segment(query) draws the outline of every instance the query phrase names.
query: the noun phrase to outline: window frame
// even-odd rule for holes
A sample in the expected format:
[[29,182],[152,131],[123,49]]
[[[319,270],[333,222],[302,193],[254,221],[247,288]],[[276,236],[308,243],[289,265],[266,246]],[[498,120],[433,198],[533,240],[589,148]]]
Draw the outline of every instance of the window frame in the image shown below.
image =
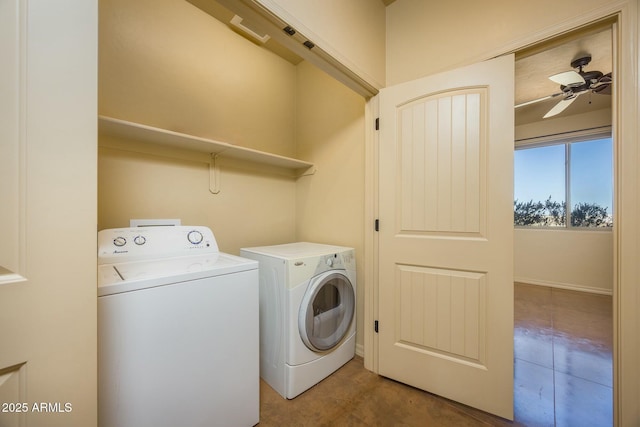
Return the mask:
[[[549,230],[611,232],[614,227],[580,227],[572,225],[571,218],[571,151],[571,144],[601,139],[611,139],[613,145],[613,139],[612,126],[603,126],[576,131],[560,133],[531,138],[516,140],[514,146],[514,151],[552,146],[564,145],[565,151],[565,226],[529,225],[516,225],[514,222],[514,228],[527,230],[538,229]],[[614,216],[614,207],[612,203],[610,216]],[[614,185],[612,176],[612,186]]]

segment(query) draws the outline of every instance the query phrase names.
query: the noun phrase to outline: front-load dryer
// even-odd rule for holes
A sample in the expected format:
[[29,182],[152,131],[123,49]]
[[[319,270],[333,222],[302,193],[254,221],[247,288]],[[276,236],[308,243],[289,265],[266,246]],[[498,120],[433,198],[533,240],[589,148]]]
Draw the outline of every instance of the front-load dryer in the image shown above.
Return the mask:
[[280,245],[248,248],[241,249],[241,256],[259,261],[260,313],[260,376],[283,397],[292,399],[328,376],[355,356],[356,266],[354,248],[303,242]]

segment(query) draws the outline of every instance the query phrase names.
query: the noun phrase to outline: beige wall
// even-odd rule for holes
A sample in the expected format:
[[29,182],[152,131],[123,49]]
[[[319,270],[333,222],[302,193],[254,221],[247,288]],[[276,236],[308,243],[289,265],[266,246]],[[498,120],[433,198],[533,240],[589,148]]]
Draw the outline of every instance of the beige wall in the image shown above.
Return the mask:
[[588,129],[607,127],[612,125],[612,109],[601,109],[586,113],[546,119],[542,121],[524,124],[515,127],[515,134],[516,146],[537,141],[533,139],[552,135],[569,132],[576,132]]
[[385,7],[381,0],[325,0],[321,1],[311,0],[257,0],[303,34],[370,84],[377,88],[383,87],[385,83]]
[[606,294],[611,294],[613,289],[613,234],[610,230],[599,231],[522,229],[518,228],[514,233],[514,275],[515,281]]
[[[236,144],[288,156],[294,156],[296,70],[293,65],[249,42],[187,2],[179,0],[100,0],[100,75],[99,110],[100,114]],[[130,218],[180,218],[184,224],[202,224],[212,227],[222,251],[238,254],[240,247],[288,242],[295,239],[295,180],[253,164],[225,161],[220,162],[220,193],[215,195],[209,192],[208,156],[179,150],[155,150],[150,145],[129,141],[113,141],[102,135],[99,156],[99,229],[128,226]]]
[[[209,193],[209,173],[206,154],[201,157],[174,158],[148,153],[131,152],[102,146],[99,151],[98,174],[98,190],[99,229],[129,226],[130,218],[180,218],[183,224],[207,225],[213,230],[221,251],[238,255],[241,247],[291,242],[295,239],[295,181],[290,178],[263,171],[259,168],[249,168],[244,164],[228,161],[222,164],[220,175],[220,194]],[[102,138],[101,144],[109,143]]]
[[299,178],[296,191],[296,236],[298,240],[340,245],[354,247],[356,251],[357,275],[357,343],[363,345],[364,285],[364,140],[364,109],[365,103],[364,99],[308,63],[301,63],[298,68],[297,132],[296,136],[298,153],[302,158],[314,162],[318,171],[313,175]]
[[[610,294],[613,288],[613,235],[612,231],[549,230],[516,228],[514,232],[514,273],[516,281]],[[581,131],[586,128],[606,127],[612,124],[612,109],[604,109],[587,113],[544,120],[515,127],[516,145],[520,144],[521,139],[525,143],[542,137],[568,132]]]
[[295,66],[251,43],[186,1],[176,0],[100,0],[99,110],[100,114],[288,156],[294,155],[294,96]]
[[475,2],[464,0],[429,2],[422,0],[399,0],[387,7],[387,65],[386,69],[387,85],[392,85],[488,58],[502,53],[501,48],[511,46],[516,41],[537,32],[565,22],[575,16],[577,11],[582,14],[601,8],[604,2],[598,0],[542,0],[533,4],[507,0],[494,0],[490,2]]

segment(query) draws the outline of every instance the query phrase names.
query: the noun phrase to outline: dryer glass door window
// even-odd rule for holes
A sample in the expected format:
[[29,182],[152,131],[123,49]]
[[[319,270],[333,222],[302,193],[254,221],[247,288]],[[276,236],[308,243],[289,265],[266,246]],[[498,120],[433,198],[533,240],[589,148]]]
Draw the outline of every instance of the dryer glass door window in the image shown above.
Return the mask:
[[302,339],[307,347],[313,351],[327,351],[339,344],[346,334],[353,319],[355,310],[355,298],[353,286],[344,273],[328,272],[313,279],[302,301],[299,316],[299,331]]

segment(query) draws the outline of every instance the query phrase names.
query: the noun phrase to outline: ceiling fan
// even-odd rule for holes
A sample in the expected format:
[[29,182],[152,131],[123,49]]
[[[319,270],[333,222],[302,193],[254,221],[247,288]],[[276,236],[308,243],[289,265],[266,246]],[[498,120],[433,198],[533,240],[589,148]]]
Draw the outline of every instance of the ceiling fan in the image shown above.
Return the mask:
[[542,117],[546,118],[554,116],[562,112],[570,105],[581,95],[589,92],[593,93],[611,95],[612,73],[603,74],[601,71],[583,71],[583,67],[589,64],[591,60],[591,55],[586,55],[571,62],[571,67],[579,71],[572,70],[563,72],[550,76],[549,79],[556,83],[560,84],[560,92],[516,105],[515,108],[521,107],[549,99],[562,96],[562,99]]

